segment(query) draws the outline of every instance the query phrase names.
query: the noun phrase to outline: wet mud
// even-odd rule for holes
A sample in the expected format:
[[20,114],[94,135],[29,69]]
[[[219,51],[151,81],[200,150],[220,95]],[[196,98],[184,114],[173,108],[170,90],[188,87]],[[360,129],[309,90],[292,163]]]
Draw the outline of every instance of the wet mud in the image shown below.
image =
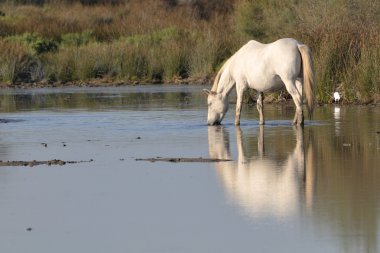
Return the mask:
[[207,158],[201,158],[203,157],[195,158],[184,158],[180,157],[176,158],[169,158],[157,157],[155,158],[138,158],[134,160],[139,161],[158,162],[165,162],[180,163],[184,162],[197,163],[207,163],[220,162],[224,162],[233,161],[229,159]]
[[23,166],[27,166],[32,167],[40,165],[46,165],[50,166],[57,165],[63,166],[64,165],[69,164],[86,163],[91,162],[94,160],[84,161],[62,161],[64,160],[52,159],[54,160],[40,161],[35,160],[31,161],[0,161],[0,167],[11,166],[16,166],[14,167]]

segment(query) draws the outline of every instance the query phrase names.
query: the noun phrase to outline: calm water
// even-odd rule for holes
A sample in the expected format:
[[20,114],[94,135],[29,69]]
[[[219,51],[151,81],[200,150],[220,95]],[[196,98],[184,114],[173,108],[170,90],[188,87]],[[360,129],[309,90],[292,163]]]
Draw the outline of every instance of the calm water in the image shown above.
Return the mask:
[[[20,91],[2,89],[0,115],[0,160],[41,160],[58,159],[74,161],[94,159],[91,163],[68,164],[64,166],[0,167],[0,252],[93,252],[343,252],[380,252],[380,107],[344,106],[327,105],[317,108],[313,122],[308,121],[303,129],[290,126],[294,111],[292,105],[265,105],[267,123],[263,128],[258,125],[256,108],[247,106],[243,108],[242,125],[238,128],[233,125],[234,107],[233,103],[222,127],[206,127],[206,98],[201,94],[202,87],[180,86],[134,86],[122,88],[48,89]],[[175,163],[134,161],[138,158],[158,157],[197,157],[228,158],[234,161],[218,163]]]

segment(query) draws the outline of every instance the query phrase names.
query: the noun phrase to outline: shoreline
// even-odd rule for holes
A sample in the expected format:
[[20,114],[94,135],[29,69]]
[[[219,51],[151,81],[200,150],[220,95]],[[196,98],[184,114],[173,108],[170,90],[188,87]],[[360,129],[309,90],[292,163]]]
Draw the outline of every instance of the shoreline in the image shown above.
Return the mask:
[[0,89],[7,89],[5,88],[14,89],[22,89],[45,88],[50,88],[73,87],[116,87],[120,86],[143,85],[206,85],[212,85],[212,79],[207,77],[201,78],[178,78],[171,80],[166,81],[162,80],[124,80],[100,79],[92,79],[84,81],[53,82],[44,80],[36,82],[19,82],[12,84],[0,83]]
[[[39,81],[41,82],[23,82],[12,84],[0,83],[0,91],[4,89],[19,89],[23,90],[32,89],[55,88],[87,88],[93,88],[121,87],[143,85],[190,85],[208,87],[212,87],[212,79],[207,77],[195,79],[191,78],[170,80],[171,81],[153,80],[148,80],[130,81],[120,80],[118,81],[106,79],[96,79],[85,81],[57,82]],[[287,103],[293,99],[287,97],[288,93],[286,91],[283,97],[283,94],[276,96],[272,94],[276,93],[268,93],[264,98],[264,102],[270,104],[276,104]],[[380,106],[380,98],[376,99],[372,99],[369,101],[358,101],[348,102],[344,100],[338,104],[345,105],[357,105]],[[330,104],[334,104],[332,95],[331,101],[326,103],[317,101],[318,106]],[[255,101],[250,95],[245,103],[255,103]]]

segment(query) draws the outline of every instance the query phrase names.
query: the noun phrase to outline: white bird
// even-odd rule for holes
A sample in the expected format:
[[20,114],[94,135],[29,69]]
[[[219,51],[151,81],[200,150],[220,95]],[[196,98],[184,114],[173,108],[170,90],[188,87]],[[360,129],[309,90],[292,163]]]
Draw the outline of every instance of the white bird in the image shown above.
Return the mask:
[[334,98],[334,102],[339,102],[341,98],[339,93],[338,92],[334,92],[333,94]]

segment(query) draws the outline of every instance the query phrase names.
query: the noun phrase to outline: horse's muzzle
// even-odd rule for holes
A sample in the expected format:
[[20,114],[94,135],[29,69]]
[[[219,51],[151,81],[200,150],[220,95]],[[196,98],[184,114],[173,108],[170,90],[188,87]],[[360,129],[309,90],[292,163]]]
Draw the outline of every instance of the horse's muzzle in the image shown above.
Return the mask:
[[213,122],[208,122],[209,127],[210,126],[214,126],[221,125],[221,122],[220,121],[217,121]]

